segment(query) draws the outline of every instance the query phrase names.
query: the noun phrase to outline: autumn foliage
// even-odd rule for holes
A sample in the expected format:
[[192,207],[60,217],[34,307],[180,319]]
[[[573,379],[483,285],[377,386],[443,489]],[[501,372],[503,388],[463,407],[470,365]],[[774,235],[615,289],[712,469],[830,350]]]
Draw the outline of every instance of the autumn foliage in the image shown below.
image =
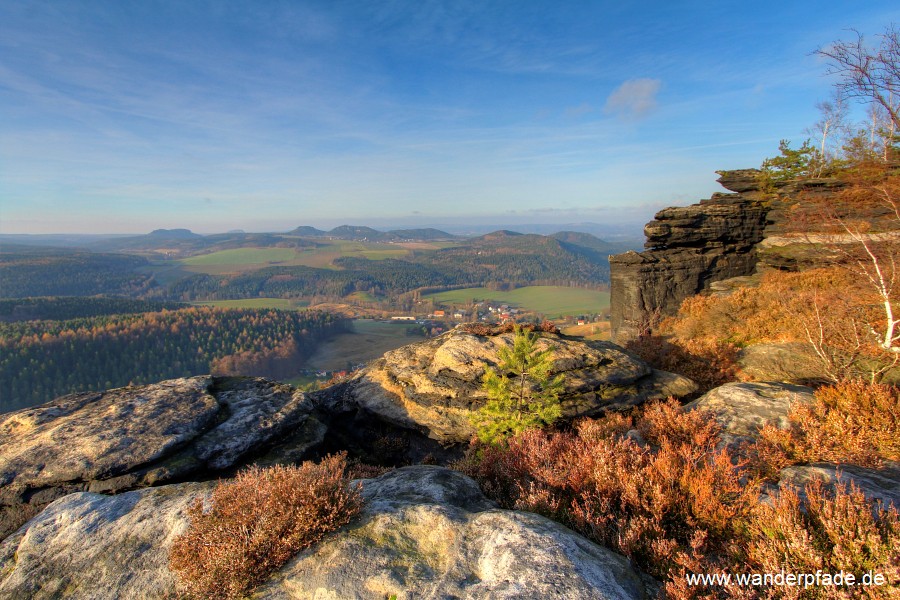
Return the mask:
[[886,461],[900,461],[900,392],[897,388],[881,384],[868,384],[860,382],[848,382],[820,388],[815,392],[815,403],[808,405],[799,403],[793,406],[789,415],[791,426],[786,431],[767,424],[761,431],[756,449],[761,455],[760,463],[764,469],[776,470],[789,464],[823,461],[854,464],[866,467],[879,468]]
[[194,598],[225,599],[242,598],[256,585],[300,550],[318,541],[327,533],[347,523],[362,508],[359,490],[349,488],[345,474],[346,455],[328,456],[319,464],[306,462],[299,466],[263,468],[253,467],[240,473],[234,480],[221,483],[213,491],[207,508],[199,498],[189,509],[190,526],[172,545],[169,557],[170,568],[177,575],[182,593]]
[[[638,418],[615,415],[579,422],[572,431],[527,430],[513,437],[503,446],[474,444],[460,468],[479,482],[486,493],[505,507],[533,511],[559,521],[631,558],[640,568],[665,581],[666,596],[672,598],[724,598],[790,597],[790,589],[757,589],[688,585],[687,576],[692,573],[763,572],[785,569],[840,568],[858,573],[874,569],[896,578],[900,528],[896,510],[874,510],[858,490],[838,487],[833,493],[814,483],[804,491],[809,500],[802,502],[794,490],[786,489],[775,495],[771,506],[760,501],[760,484],[749,465],[721,446],[717,421],[704,411],[687,412],[673,401],[648,407]],[[887,598],[900,591],[896,585],[869,589],[872,598]],[[797,597],[819,597],[821,590],[802,591]],[[850,534],[863,543],[840,538]]]

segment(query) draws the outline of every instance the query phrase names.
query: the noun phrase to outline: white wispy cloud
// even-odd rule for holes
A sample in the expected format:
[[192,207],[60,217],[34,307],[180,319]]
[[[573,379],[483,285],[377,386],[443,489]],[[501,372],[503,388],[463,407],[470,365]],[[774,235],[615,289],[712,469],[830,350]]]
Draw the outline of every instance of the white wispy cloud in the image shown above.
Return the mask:
[[657,95],[663,83],[658,79],[640,78],[626,81],[614,90],[608,97],[604,107],[605,113],[628,119],[641,119],[657,108]]

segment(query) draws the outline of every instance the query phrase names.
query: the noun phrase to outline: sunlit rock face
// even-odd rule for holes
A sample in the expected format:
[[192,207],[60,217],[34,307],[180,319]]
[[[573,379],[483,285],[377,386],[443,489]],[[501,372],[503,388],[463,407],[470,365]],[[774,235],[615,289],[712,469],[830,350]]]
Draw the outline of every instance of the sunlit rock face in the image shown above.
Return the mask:
[[611,323],[613,341],[623,344],[635,338],[654,319],[674,315],[684,300],[724,280],[752,275],[763,268],[795,269],[809,262],[803,257],[795,257],[796,252],[772,252],[759,244],[765,240],[780,236],[791,229],[790,206],[799,200],[826,197],[842,189],[845,183],[834,178],[820,178],[777,181],[765,193],[760,186],[760,172],[754,168],[719,172],[719,184],[732,193],[715,193],[710,198],[688,206],[662,209],[645,227],[645,249],[642,253],[630,252],[610,257]]
[[241,465],[249,456],[258,457],[276,444],[282,446],[278,454],[287,460],[300,457],[305,450],[321,442],[326,429],[312,414],[312,406],[304,394],[289,386],[260,379],[200,376],[92,393],[71,394],[38,406],[0,416],[0,536],[19,525],[22,518],[58,497],[76,491],[113,492],[191,478],[205,478]]
[[[497,366],[499,349],[512,346],[514,334],[476,335],[458,328],[441,336],[392,351],[372,363],[349,381],[310,395],[314,403],[326,412],[364,411],[392,424],[419,431],[442,443],[467,442],[474,433],[469,417],[486,402],[487,397],[482,388],[482,379],[486,369]],[[537,343],[538,350],[550,349],[554,373],[564,374],[565,388],[560,396],[564,417],[588,416],[636,405],[648,400],[684,396],[694,392],[696,387],[688,378],[655,370],[639,359],[611,343],[568,338],[544,332]]]
[[[598,546],[558,524],[531,513],[501,510],[484,497],[473,480],[442,467],[417,466],[403,468],[363,482],[364,511],[347,525],[296,556],[253,593],[253,598],[288,599],[327,598],[500,598],[547,597],[631,600],[649,597],[644,582],[654,583],[634,570],[625,557]],[[58,597],[93,599],[174,597],[176,582],[166,563],[171,542],[188,526],[187,506],[209,493],[210,483],[192,483],[158,487],[111,496],[80,492],[58,500],[0,544],[0,598]]]

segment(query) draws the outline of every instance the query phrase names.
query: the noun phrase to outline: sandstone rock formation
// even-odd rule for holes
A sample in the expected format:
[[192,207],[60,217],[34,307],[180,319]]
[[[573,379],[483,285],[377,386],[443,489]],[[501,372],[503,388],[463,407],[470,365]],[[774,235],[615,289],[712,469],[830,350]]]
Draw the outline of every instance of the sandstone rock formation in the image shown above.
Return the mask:
[[759,247],[766,238],[783,234],[787,220],[787,209],[799,195],[819,196],[833,193],[845,184],[832,178],[781,181],[773,184],[776,195],[762,193],[756,168],[731,171],[719,171],[719,183],[734,194],[717,193],[695,205],[664,209],[656,214],[655,219],[645,226],[646,250],[640,253],[630,252],[610,257],[611,301],[610,311],[613,340],[621,344],[633,339],[657,318],[675,314],[683,299],[708,289],[715,282],[754,274],[761,257],[767,267],[790,268],[806,261],[797,244]]
[[167,381],[151,385],[116,389],[98,393],[79,393],[61,397],[47,404],[0,416],[0,537],[19,524],[22,518],[58,497],[76,491],[115,491],[204,476],[208,471],[222,471],[239,465],[246,456],[258,454],[278,442],[280,456],[299,458],[305,450],[321,442],[326,428],[312,416],[312,405],[302,393],[289,386],[258,379],[230,379],[205,376]]
[[813,390],[807,387],[780,383],[755,382],[753,383],[729,383],[711,390],[701,397],[687,404],[686,409],[702,409],[711,411],[723,429],[721,438],[728,444],[740,441],[752,441],[764,424],[770,423],[784,430],[789,427],[788,415],[790,407],[796,403],[811,403],[813,399]]
[[[43,405],[0,416],[0,538],[44,506],[62,495],[79,491],[114,492],[161,484],[218,477],[251,462],[262,465],[304,460],[315,447],[329,451],[354,450],[370,459],[384,450],[384,463],[420,462],[428,453],[437,460],[449,459],[439,443],[467,442],[473,433],[468,416],[486,400],[480,384],[485,364],[496,365],[498,348],[511,344],[512,334],[482,337],[457,331],[391,352],[348,382],[314,394],[305,394],[288,386],[260,379],[197,377],[94,393],[71,394]],[[546,333],[539,344],[553,349],[556,371],[566,374],[567,387],[562,399],[566,415],[571,417],[634,405],[647,399],[689,395],[695,388],[690,379],[650,369],[646,364],[609,343],[577,341]]]
[[620,343],[633,339],[656,317],[674,314],[684,299],[706,289],[711,282],[752,273],[756,263],[753,246],[763,239],[767,208],[759,202],[740,194],[714,194],[711,198],[687,207],[663,209],[645,228],[647,250],[641,253],[631,252],[610,257],[611,279],[611,324],[614,340]]
[[[478,336],[458,328],[436,338],[391,351],[369,365],[351,380],[311,395],[313,401],[327,413],[361,412],[398,426],[419,431],[442,443],[467,442],[474,433],[468,417],[485,403],[487,394],[480,387],[486,366],[497,366],[499,348],[512,346],[513,333],[491,336]],[[565,389],[560,397],[565,417],[596,415],[603,411],[637,405],[649,399],[686,396],[696,390],[696,386],[686,378],[652,369],[639,359],[610,343],[578,340],[544,333],[537,344],[540,349],[550,349],[555,372],[565,374]]]
[[[594,544],[563,527],[537,515],[496,509],[481,493],[475,482],[460,474],[440,467],[417,466],[400,469],[362,483],[366,506],[359,517],[312,548],[297,555],[256,592],[254,598],[399,598],[510,598],[537,597],[634,599],[650,597],[644,584],[653,582],[632,569],[626,558]],[[0,545],[0,598],[48,598],[63,593],[70,598],[162,598],[174,591],[175,580],[165,566],[169,546],[186,525],[185,509],[193,499],[208,492],[209,484],[179,484],[109,496],[81,492],[58,500]]]

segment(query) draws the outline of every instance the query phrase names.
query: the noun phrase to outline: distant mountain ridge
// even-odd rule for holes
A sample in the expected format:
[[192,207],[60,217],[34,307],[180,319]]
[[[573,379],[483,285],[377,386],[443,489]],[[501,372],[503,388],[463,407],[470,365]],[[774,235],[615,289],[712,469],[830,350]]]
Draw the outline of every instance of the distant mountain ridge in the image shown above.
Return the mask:
[[421,241],[452,240],[460,237],[434,228],[419,228],[382,231],[366,226],[342,225],[328,231],[324,231],[310,226],[300,226],[291,231],[286,235],[294,235],[302,237],[324,237],[360,241],[388,242],[397,241]]

